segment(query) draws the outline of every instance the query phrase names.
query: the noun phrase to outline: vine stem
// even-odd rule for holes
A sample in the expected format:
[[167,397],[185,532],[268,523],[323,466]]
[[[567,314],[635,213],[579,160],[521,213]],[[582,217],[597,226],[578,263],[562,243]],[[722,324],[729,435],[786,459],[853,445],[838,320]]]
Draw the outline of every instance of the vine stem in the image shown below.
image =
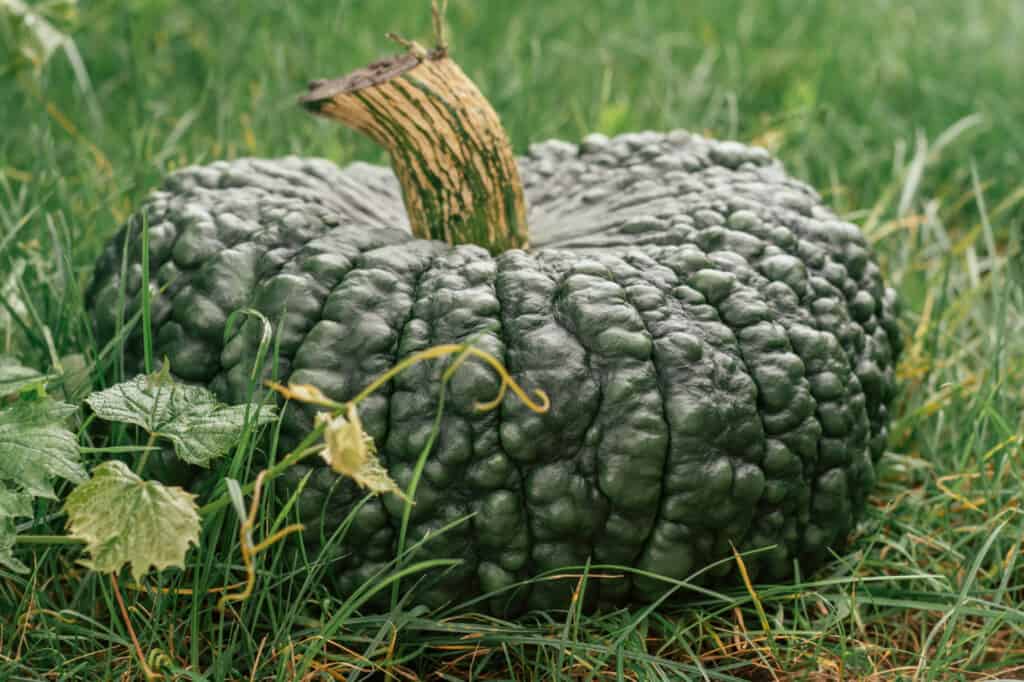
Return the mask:
[[[294,450],[276,464],[261,472],[265,482],[275,478],[291,466],[312,455],[318,453],[323,447],[319,445],[310,447],[309,443],[317,440],[322,432],[323,427],[319,427],[310,433],[299,447]],[[230,498],[227,492],[218,498],[201,507],[197,513],[202,517],[209,516],[230,504]],[[250,494],[256,489],[256,480],[241,487],[243,494]]]
[[157,437],[157,433],[150,433],[142,455],[139,459],[135,468],[135,473],[140,476],[141,476],[144,470],[151,452],[154,447]]
[[224,594],[217,603],[217,608],[223,610],[228,603],[247,600],[254,590],[256,578],[253,557],[293,532],[301,532],[305,527],[301,524],[292,524],[278,531],[258,544],[254,544],[252,538],[252,532],[257,522],[262,486],[268,470],[263,470],[258,475],[254,483],[249,512],[246,518],[241,521],[239,532],[240,548],[247,577],[242,589],[238,592]]
[[122,617],[134,646],[137,657],[147,680],[152,680],[157,678],[148,665],[137,637],[118,585],[116,574],[111,574],[110,577],[112,588],[120,609]]
[[446,372],[446,379],[470,355],[479,358],[492,367],[502,380],[498,395],[493,401],[477,402],[474,407],[479,411],[489,411],[496,408],[509,388],[531,410],[538,413],[545,413],[550,408],[550,400],[543,390],[535,389],[534,394],[540,402],[535,402],[511,377],[506,369],[494,356],[474,346],[465,344],[441,344],[416,353],[404,359],[372,382],[350,401],[356,405],[407,368],[422,361],[457,354],[461,355]]

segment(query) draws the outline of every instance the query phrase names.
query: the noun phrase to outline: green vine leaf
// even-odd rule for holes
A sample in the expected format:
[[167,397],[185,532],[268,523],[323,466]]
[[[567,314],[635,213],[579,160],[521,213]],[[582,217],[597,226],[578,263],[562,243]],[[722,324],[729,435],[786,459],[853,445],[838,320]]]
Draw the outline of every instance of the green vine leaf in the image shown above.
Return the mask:
[[158,570],[173,566],[184,567],[184,558],[190,545],[199,545],[200,521],[194,495],[176,487],[172,488],[139,478],[123,462],[112,460],[98,466],[89,480],[74,489],[64,504],[69,535],[84,541],[91,558],[80,563],[94,570],[105,573],[115,573],[129,563],[136,582],[153,566]]
[[31,496],[26,493],[14,491],[0,487],[0,566],[4,566],[10,570],[20,573],[28,572],[28,567],[14,557],[12,551],[15,544],[15,538],[16,534],[14,521],[15,517],[26,517],[32,515]]
[[45,398],[20,400],[0,409],[0,564],[16,572],[26,572],[28,568],[13,556],[16,532],[14,520],[19,517],[32,517],[32,500],[35,496],[56,499],[52,479],[60,477],[77,483],[86,480],[86,473],[79,460],[79,451],[76,437],[64,425],[65,419],[77,409],[72,406]]
[[256,427],[276,420],[276,409],[271,406],[228,405],[218,402],[213,393],[206,388],[176,382],[165,369],[158,373],[142,375],[90,395],[85,401],[98,416],[106,420],[134,424],[146,430],[149,434],[166,439],[174,445],[176,454],[183,460],[191,464],[208,467],[211,460],[224,456],[240,440],[248,417]]
[[15,489],[32,496],[57,499],[52,482],[57,476],[77,483],[85,480],[86,472],[80,463],[77,439],[64,425],[65,419],[77,409],[73,406],[48,399],[22,400],[0,410],[0,490],[6,489],[11,482]]
[[0,398],[10,395],[41,388],[52,377],[42,374],[34,369],[21,365],[17,359],[7,355],[0,355]]
[[23,563],[13,556],[13,549],[15,545],[16,537],[16,533],[13,519],[6,519],[0,518],[0,565],[16,573],[25,573],[29,572],[29,568]]
[[407,496],[389,475],[378,459],[376,447],[372,438],[363,429],[360,419],[353,403],[348,403],[347,417],[319,413],[316,418],[316,425],[325,424],[324,433],[325,446],[321,452],[323,458],[333,470],[352,479],[360,486],[378,494],[385,493],[394,493],[407,502]]
[[0,488],[0,519],[22,517],[27,517],[32,515],[31,496],[26,493]]

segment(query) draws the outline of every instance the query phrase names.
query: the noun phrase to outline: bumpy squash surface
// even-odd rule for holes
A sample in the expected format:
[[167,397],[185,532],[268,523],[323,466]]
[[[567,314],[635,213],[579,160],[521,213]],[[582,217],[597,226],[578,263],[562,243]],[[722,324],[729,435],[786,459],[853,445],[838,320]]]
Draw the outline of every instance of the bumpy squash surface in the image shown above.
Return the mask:
[[[107,249],[97,267],[90,295],[100,337],[109,339],[116,327],[124,240],[130,237],[126,287],[130,316],[140,301],[139,226],[149,223],[151,267],[158,284],[172,283],[152,304],[157,357],[166,355],[178,377],[210,385],[226,401],[245,399],[260,337],[259,323],[251,319],[223,343],[225,320],[235,308],[254,307],[275,322],[280,355],[264,375],[317,385],[336,400],[345,400],[405,356],[432,345],[471,340],[503,361],[522,385],[547,391],[553,408],[541,416],[508,399],[492,414],[473,411],[474,401],[493,399],[499,380],[485,367],[469,361],[455,376],[439,439],[424,472],[412,514],[410,542],[468,513],[474,517],[426,546],[426,554],[465,559],[422,593],[432,605],[463,599],[560,566],[592,562],[622,564],[683,578],[738,549],[777,546],[746,560],[756,579],[779,579],[791,573],[795,559],[813,567],[843,544],[875,481],[874,467],[884,448],[899,340],[894,292],[887,288],[857,226],[837,219],[809,187],[790,178],[766,151],[680,132],[588,137],[581,145],[555,141],[536,145],[520,161],[533,248],[492,256],[477,246],[452,247],[411,237],[396,181],[389,170],[360,163],[343,168],[318,158],[246,159],[183,169],[168,177]],[[441,364],[417,365],[362,405],[361,418],[393,477],[404,486],[432,428]],[[329,574],[339,590],[349,592],[393,556],[403,503],[392,495],[363,505]],[[333,531],[363,493],[325,468],[316,470],[300,502],[308,542],[315,544]],[[587,594],[602,604],[649,599],[665,585],[628,576],[591,583]],[[517,597],[522,606],[562,607],[573,580],[537,584]],[[289,408],[284,431],[294,441],[311,427],[312,413]],[[711,582],[737,580],[732,564],[702,577]],[[142,350],[138,335],[125,344],[129,353]],[[293,483],[309,471],[300,465],[288,477]]]

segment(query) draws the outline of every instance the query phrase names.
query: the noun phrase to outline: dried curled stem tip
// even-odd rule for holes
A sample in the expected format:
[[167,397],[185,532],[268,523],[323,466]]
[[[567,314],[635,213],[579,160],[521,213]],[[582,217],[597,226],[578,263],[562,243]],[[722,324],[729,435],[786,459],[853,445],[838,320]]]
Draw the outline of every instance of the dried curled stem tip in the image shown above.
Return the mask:
[[338,121],[370,137],[388,151],[399,183],[412,231],[417,237],[455,244],[476,244],[496,254],[512,249],[529,248],[525,201],[516,156],[495,110],[461,68],[449,57],[444,13],[448,3],[444,0],[432,1],[436,47],[431,49],[393,33],[387,36],[406,49],[403,53],[377,61],[337,79],[314,81],[299,101],[307,111]]
[[[435,45],[434,50],[429,50],[415,40],[408,39],[395,32],[386,32],[385,37],[406,49],[408,53],[421,62],[431,57],[437,59],[447,56],[449,46],[445,18],[448,4],[448,0],[441,0],[440,5],[437,0],[432,0],[432,20]],[[311,84],[310,89],[316,87]]]
[[405,48],[410,55],[414,57],[419,61],[423,61],[427,59],[430,54],[428,50],[416,41],[410,40],[394,32],[387,32],[385,37]]
[[449,45],[448,44],[445,16],[447,11],[448,0],[441,0],[440,5],[437,0],[432,0],[432,10],[435,46],[438,51],[443,53],[447,53]]

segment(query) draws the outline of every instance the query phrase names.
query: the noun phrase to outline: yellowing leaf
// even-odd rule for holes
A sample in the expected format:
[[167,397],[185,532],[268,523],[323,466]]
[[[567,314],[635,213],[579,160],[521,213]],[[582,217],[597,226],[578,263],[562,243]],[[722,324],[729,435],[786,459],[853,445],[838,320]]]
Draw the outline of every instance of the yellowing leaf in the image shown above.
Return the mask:
[[152,566],[159,570],[173,566],[184,567],[184,558],[190,545],[199,543],[200,521],[193,495],[177,487],[171,488],[156,482],[142,480],[121,461],[106,461],[96,468],[91,479],[75,488],[66,501],[64,507],[69,535],[85,542],[91,559],[80,561],[83,565],[102,573],[115,573],[129,563],[134,579],[139,580]]
[[91,394],[86,401],[96,414],[104,419],[138,425],[150,433],[173,443],[177,455],[186,462],[202,466],[209,466],[210,461],[224,455],[241,439],[248,417],[254,426],[272,422],[276,417],[276,410],[270,406],[225,405],[217,401],[212,392],[203,387],[177,383],[165,370],[151,375],[140,375],[105,390]]
[[325,446],[320,454],[333,470],[352,479],[359,485],[376,493],[394,493],[408,502],[406,495],[391,478],[386,470],[380,463],[372,437],[365,433],[354,404],[349,403],[346,417],[339,416],[333,417],[325,413],[317,414],[316,425],[325,424],[324,438]]

